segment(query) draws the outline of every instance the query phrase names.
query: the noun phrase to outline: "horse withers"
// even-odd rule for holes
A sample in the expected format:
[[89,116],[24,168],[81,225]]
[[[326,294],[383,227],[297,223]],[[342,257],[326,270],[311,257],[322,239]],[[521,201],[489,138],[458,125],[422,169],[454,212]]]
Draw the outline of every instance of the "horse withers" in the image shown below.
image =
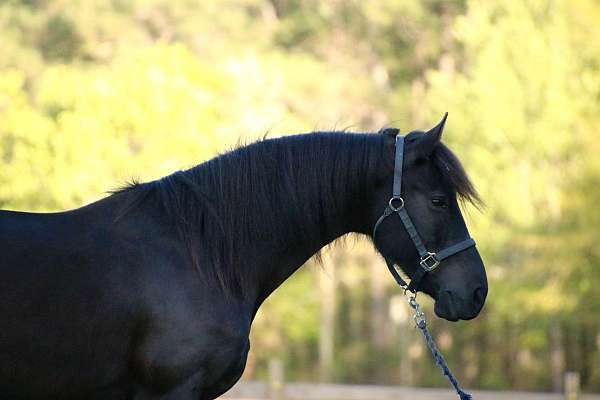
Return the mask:
[[[393,185],[396,130],[386,130],[379,134],[352,134],[336,132],[319,132],[265,140],[229,152],[186,171],[181,171],[152,182],[132,184],[95,203],[72,211],[42,214],[0,210],[0,399],[213,399],[228,390],[241,376],[247,359],[250,327],[259,306],[280,284],[325,245],[351,232],[369,236],[390,198],[390,189]],[[480,199],[455,155],[441,142],[443,123],[427,132],[413,132],[404,137],[402,202],[427,250],[435,252],[469,236],[459,208],[459,199],[477,203]],[[470,247],[450,257],[422,278],[418,289],[435,299],[435,314],[449,320],[472,319],[480,312],[488,292],[484,265],[475,247]],[[408,277],[419,275],[421,258],[401,220],[389,217],[378,229],[376,247],[385,259],[400,266]]]

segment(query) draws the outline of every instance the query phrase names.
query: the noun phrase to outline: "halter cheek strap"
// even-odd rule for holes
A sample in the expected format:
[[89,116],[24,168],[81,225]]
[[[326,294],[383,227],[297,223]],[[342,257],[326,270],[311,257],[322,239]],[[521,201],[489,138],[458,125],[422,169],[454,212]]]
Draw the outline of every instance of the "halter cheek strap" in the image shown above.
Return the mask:
[[404,152],[404,137],[397,134],[395,145],[395,158],[394,175],[392,195],[385,210],[376,223],[373,230],[373,240],[375,241],[377,230],[383,221],[389,216],[393,214],[397,214],[414,245],[420,257],[419,264],[421,268],[417,268],[414,274],[411,278],[410,284],[407,284],[400,275],[400,270],[396,266],[393,260],[385,258],[386,263],[393,277],[400,286],[414,293],[418,291],[420,283],[427,273],[432,271],[438,267],[441,261],[453,255],[469,248],[475,246],[475,241],[470,237],[446,248],[436,253],[428,252],[418,232],[405,208],[405,202],[401,195],[402,183],[402,176]]

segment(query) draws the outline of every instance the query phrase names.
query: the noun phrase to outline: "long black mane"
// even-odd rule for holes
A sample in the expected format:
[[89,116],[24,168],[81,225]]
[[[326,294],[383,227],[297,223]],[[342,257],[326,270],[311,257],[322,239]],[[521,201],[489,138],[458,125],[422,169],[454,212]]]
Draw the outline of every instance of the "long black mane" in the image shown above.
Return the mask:
[[[146,183],[133,183],[114,192],[131,194],[125,213],[151,197],[158,200],[164,212],[170,217],[186,244],[195,266],[200,272],[217,281],[223,288],[236,292],[243,290],[247,271],[244,267],[243,256],[247,257],[246,244],[257,239],[282,240],[291,237],[299,237],[298,245],[311,240],[310,234],[316,227],[327,232],[340,222],[336,218],[342,210],[344,199],[353,198],[360,204],[365,196],[380,157],[383,140],[372,134],[351,134],[340,132],[315,132],[274,139],[265,139],[247,146],[238,148],[189,169]],[[355,187],[363,187],[363,191],[353,192]]]
[[[258,240],[268,240],[278,245],[289,246],[288,237],[300,238],[293,245],[309,244],[315,228],[329,233],[339,222],[338,217],[347,203],[347,199],[354,199],[357,204],[363,204],[374,182],[383,152],[384,135],[337,132],[315,132],[274,139],[264,139],[247,146],[237,148],[196,166],[147,183],[133,183],[113,193],[127,193],[129,200],[122,213],[126,213],[152,197],[172,222],[187,247],[195,268],[207,278],[212,279],[228,292],[237,293],[244,292],[249,272],[244,264],[244,257],[252,257],[246,244]],[[453,186],[461,198],[477,203],[479,197],[456,156],[445,145],[439,145],[433,156],[434,163]]]

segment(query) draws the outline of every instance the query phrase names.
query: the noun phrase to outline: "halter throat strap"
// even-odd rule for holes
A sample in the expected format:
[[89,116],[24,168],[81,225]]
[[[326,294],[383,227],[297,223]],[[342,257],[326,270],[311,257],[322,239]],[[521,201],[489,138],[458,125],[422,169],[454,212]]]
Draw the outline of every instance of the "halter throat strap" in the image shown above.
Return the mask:
[[392,194],[387,206],[383,213],[376,223],[373,230],[373,239],[375,242],[377,229],[386,218],[393,214],[397,214],[419,255],[420,259],[419,265],[411,279],[410,285],[406,283],[400,275],[400,270],[392,260],[385,258],[387,266],[397,283],[402,287],[414,293],[418,291],[421,282],[425,275],[438,267],[441,261],[453,255],[475,246],[475,241],[470,237],[447,247],[437,253],[429,252],[425,246],[405,207],[405,202],[402,196],[402,177],[404,154],[404,137],[397,134],[395,145],[395,161]]

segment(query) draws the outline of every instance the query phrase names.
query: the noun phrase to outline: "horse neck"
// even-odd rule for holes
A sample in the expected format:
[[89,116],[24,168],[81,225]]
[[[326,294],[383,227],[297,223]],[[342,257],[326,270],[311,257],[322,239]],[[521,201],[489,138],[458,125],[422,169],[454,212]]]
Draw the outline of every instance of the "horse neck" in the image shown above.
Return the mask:
[[231,266],[246,288],[245,292],[256,299],[258,305],[274,290],[320,249],[340,237],[350,232],[366,233],[371,229],[366,218],[370,186],[374,184],[378,161],[383,142],[379,136],[371,134],[314,133],[260,142],[219,158],[212,167],[211,180],[221,207],[220,213],[232,257]]

